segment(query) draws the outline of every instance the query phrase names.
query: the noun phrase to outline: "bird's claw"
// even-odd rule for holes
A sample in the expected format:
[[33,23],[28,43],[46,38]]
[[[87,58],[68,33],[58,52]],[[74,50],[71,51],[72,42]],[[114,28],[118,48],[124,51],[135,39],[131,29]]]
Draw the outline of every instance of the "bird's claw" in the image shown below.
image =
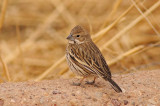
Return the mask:
[[86,83],[84,84],[94,85],[95,81],[86,81]]

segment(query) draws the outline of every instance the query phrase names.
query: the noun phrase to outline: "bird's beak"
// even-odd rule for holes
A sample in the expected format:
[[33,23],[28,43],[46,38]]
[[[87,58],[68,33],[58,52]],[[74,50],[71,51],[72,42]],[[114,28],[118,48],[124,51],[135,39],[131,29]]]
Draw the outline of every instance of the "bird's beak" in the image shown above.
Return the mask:
[[65,39],[67,39],[73,41],[74,41],[74,39],[71,34]]

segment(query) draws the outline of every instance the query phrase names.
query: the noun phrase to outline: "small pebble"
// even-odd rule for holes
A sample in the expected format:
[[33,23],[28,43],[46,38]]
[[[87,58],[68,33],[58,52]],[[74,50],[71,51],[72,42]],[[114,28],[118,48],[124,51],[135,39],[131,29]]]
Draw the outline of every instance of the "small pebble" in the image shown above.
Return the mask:
[[77,92],[76,90],[76,94],[80,94],[82,92],[78,90]]
[[111,102],[114,106],[121,106],[121,104],[118,99],[112,99]]
[[92,98],[92,100],[96,102],[98,100],[96,98]]
[[29,99],[32,99],[32,97],[31,95]]
[[128,101],[126,100],[124,100],[124,105],[127,105],[128,103]]
[[46,88],[42,88],[40,89],[46,90]]
[[103,93],[101,92],[97,92],[96,91],[95,96],[98,98],[102,97]]
[[52,102],[55,102],[57,100],[52,100]]
[[132,105],[135,106],[135,102],[132,102]]
[[42,97],[40,100],[41,105],[42,104],[44,103],[44,99]]
[[87,96],[86,99],[91,99],[91,96]]
[[0,106],[3,106],[4,102],[4,100],[0,99]]
[[128,97],[127,95],[127,98],[131,98],[130,94]]
[[73,94],[72,92],[72,96],[75,96],[74,92]]
[[148,102],[150,102],[150,103],[155,105],[156,103],[156,101],[152,98],[153,99],[149,99]]
[[61,94],[61,92],[57,91],[53,91],[52,94]]
[[23,98],[23,101],[26,101],[26,98]]
[[74,99],[70,100],[70,102],[71,106],[77,106],[77,100],[75,99]]
[[11,99],[11,102],[15,102],[15,100],[13,99]]

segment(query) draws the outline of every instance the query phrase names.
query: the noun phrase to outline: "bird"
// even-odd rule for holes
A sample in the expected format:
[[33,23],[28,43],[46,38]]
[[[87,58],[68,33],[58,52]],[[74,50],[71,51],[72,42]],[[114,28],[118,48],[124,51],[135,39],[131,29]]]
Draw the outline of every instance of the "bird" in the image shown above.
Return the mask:
[[94,84],[97,77],[99,77],[105,80],[105,81],[109,81],[110,84],[113,89],[117,92],[122,92],[121,88],[120,88],[116,82],[112,80],[111,72],[109,66],[108,66],[104,57],[99,49],[92,40],[90,34],[84,27],[85,26],[77,25],[71,31],[69,35],[66,39],[68,40],[68,43],[66,49],[66,59],[69,67],[72,72],[77,75],[83,77],[80,81],[79,83],[72,83],[75,85],[80,86],[84,79],[88,77],[94,77],[94,80],[91,82],[86,82],[89,84]]

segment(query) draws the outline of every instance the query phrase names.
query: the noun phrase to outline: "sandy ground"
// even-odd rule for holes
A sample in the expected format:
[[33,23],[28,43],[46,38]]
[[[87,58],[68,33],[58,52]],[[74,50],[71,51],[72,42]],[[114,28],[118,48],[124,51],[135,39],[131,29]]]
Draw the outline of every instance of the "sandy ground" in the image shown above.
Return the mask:
[[122,75],[114,75],[113,78],[119,85],[122,89],[124,93],[117,93],[112,89],[108,83],[98,78],[95,85],[89,85],[85,84],[85,82],[80,86],[75,86],[71,85],[73,81],[75,82],[79,80],[77,79],[70,79],[68,80],[64,79],[60,79],[48,81],[36,82],[28,82],[10,83],[6,83],[0,84],[0,106],[36,106],[34,105],[41,106],[75,106],[125,106],[123,105],[132,106],[160,106],[160,70],[156,70],[152,71],[144,71],[138,72]]

